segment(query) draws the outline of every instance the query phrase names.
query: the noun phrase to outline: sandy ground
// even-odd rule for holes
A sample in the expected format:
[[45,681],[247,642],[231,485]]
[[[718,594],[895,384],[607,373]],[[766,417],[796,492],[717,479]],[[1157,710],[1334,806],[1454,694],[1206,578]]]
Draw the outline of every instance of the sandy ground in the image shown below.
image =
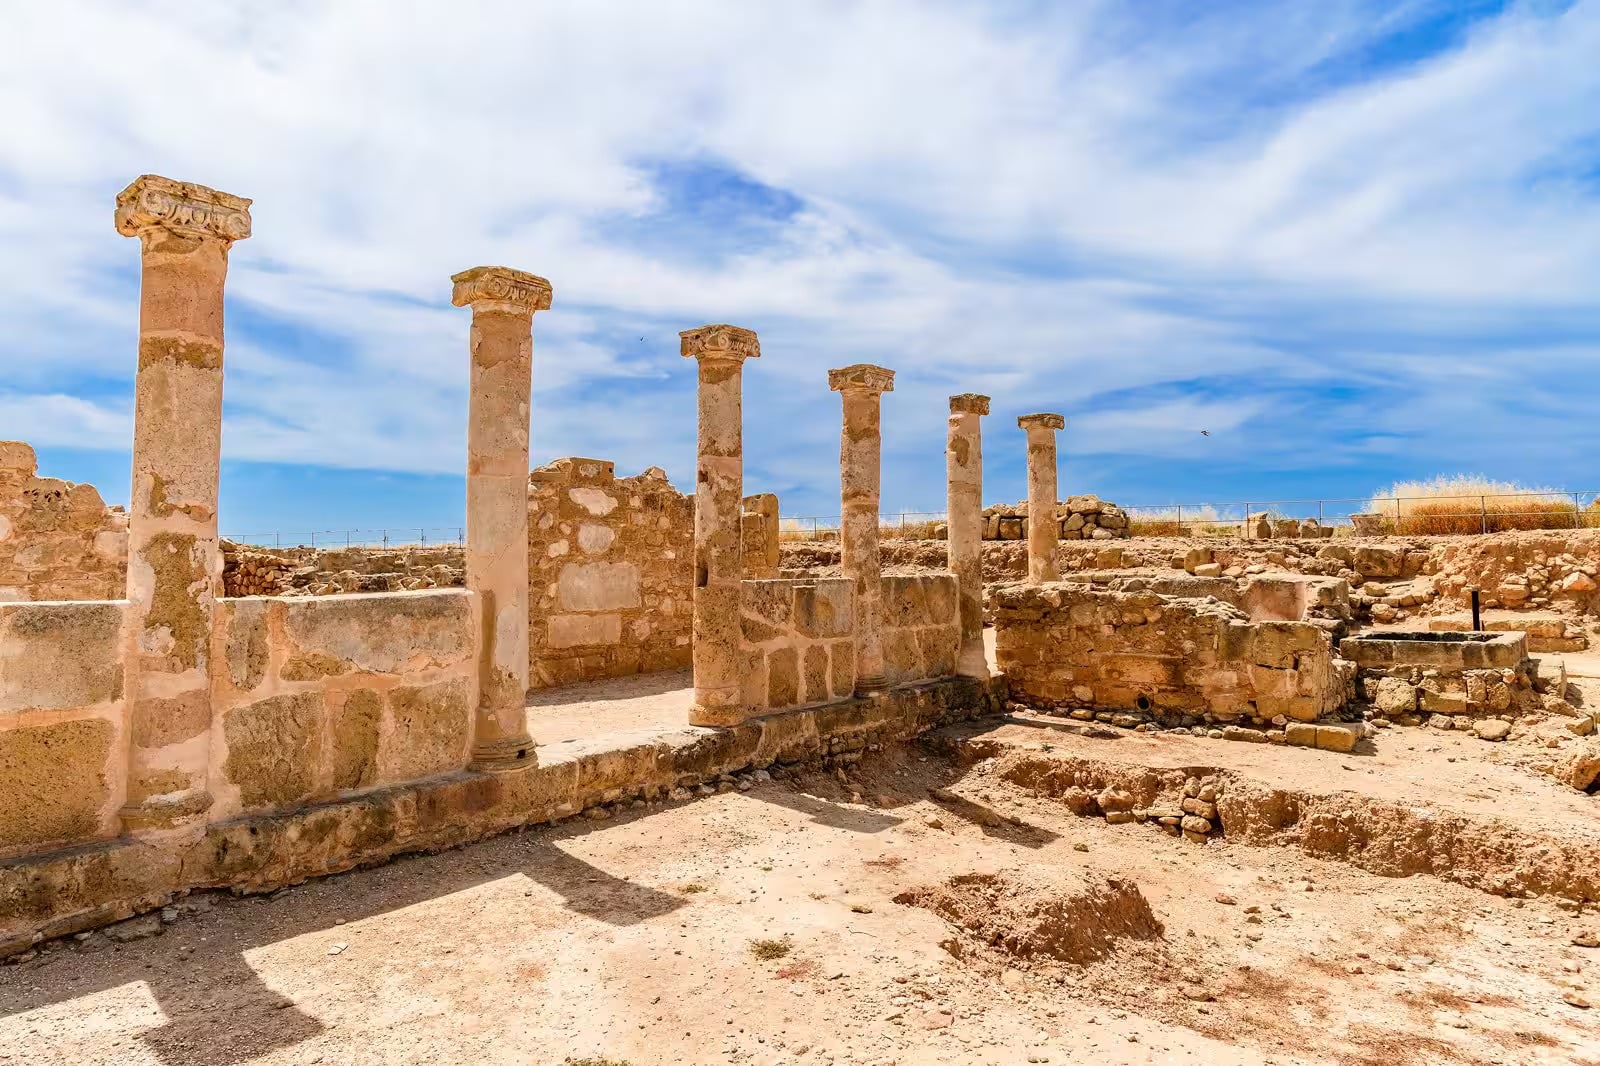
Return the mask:
[[[1507,901],[1427,878],[1383,879],[1276,848],[1186,844],[1137,825],[1108,826],[912,749],[853,770],[847,785],[825,775],[775,782],[600,822],[579,821],[304,885],[263,899],[218,898],[210,909],[180,917],[159,937],[115,945],[102,932],[0,971],[0,1061],[22,1063],[567,1063],[1025,1063],[1600,1063],[1600,1012],[1569,1004],[1563,997],[1600,999],[1600,952],[1571,945],[1576,916],[1548,901]],[[1007,953],[894,896],[970,873],[992,873],[1025,886],[1133,881],[1162,927],[1156,939],[1115,939],[1087,966]],[[1069,899],[1056,918],[1080,926],[1104,916]]]

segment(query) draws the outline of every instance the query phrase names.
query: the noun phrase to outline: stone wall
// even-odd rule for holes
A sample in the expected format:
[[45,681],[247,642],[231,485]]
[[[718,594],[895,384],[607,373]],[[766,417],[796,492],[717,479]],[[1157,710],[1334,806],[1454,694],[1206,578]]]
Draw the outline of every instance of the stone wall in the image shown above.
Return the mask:
[[[1080,495],[1061,501],[1057,508],[1061,539],[1065,541],[1122,539],[1130,536],[1128,518],[1122,509],[1093,495]],[[1026,501],[1021,503],[994,505],[984,509],[983,539],[1011,541],[1027,540],[1028,514]]]
[[329,549],[300,547],[270,549],[224,541],[222,545],[224,564],[224,593],[230,597],[327,595],[364,592],[392,592],[439,588],[457,588],[465,586],[464,547],[456,544],[386,548],[358,547]]
[[848,698],[855,687],[855,626],[850,581],[844,578],[747,580],[741,583],[741,611],[743,670],[743,697],[748,707],[769,711]]
[[956,659],[960,638],[956,576],[949,574],[891,575],[882,578],[882,626],[886,676],[892,684],[949,676],[956,672]]
[[529,479],[530,617],[530,686],[536,688],[590,679],[685,667],[689,664],[692,617],[693,499],[676,491],[660,468],[652,467],[635,477],[617,479],[611,461],[565,457],[532,472]]
[[1003,585],[994,591],[997,660],[1018,701],[1040,707],[1139,714],[1166,724],[1231,723],[1281,727],[1291,721],[1311,722],[1337,711],[1343,705],[1354,670],[1335,657],[1330,636],[1312,623],[1288,621],[1250,622],[1242,610],[1213,600],[1169,598],[1152,592],[1099,592],[1066,582],[1040,585]]
[[125,769],[125,711],[120,646],[125,602],[0,604],[0,856],[99,839],[115,834]]
[[[855,684],[855,630],[850,579],[841,578],[746,580],[741,585],[743,652],[746,658],[744,697],[750,706],[767,711],[850,698]],[[953,676],[960,634],[955,576],[946,574],[884,576],[882,580],[882,629],[886,678],[895,685]]]
[[328,798],[465,768],[473,725],[475,692],[474,639],[475,611],[472,594],[462,590],[442,591],[287,599],[252,598],[220,601],[213,640],[212,717],[209,784],[213,799],[210,821]]
[[0,441],[0,602],[64,600],[113,600],[124,594],[127,547],[127,515],[107,508],[95,487],[37,475],[35,451],[25,443]]

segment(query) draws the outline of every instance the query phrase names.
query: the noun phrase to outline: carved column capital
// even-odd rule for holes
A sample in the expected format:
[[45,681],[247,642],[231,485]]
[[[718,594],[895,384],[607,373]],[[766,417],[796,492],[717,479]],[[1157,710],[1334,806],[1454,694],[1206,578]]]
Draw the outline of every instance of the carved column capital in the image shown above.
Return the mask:
[[681,356],[688,358],[741,361],[761,356],[757,334],[751,330],[726,324],[712,324],[680,332]]
[[499,266],[479,266],[452,275],[452,303],[456,306],[472,306],[475,311],[529,314],[550,308],[552,304],[552,287],[547,279],[529,273]]
[[1065,420],[1062,415],[1055,413],[1036,413],[1018,417],[1017,425],[1025,430],[1033,428],[1040,428],[1052,430],[1063,430],[1065,426]]
[[951,414],[974,414],[986,417],[990,412],[990,397],[984,395],[972,393],[952,395],[949,400]]
[[886,368],[870,364],[856,364],[841,368],[831,369],[827,372],[830,390],[844,392],[855,392],[859,391],[879,393],[893,391],[895,372]]
[[137,179],[116,196],[115,223],[118,232],[125,236],[140,236],[152,230],[164,230],[179,236],[218,239],[228,244],[251,236],[250,200],[197,184],[177,181],[148,173]]

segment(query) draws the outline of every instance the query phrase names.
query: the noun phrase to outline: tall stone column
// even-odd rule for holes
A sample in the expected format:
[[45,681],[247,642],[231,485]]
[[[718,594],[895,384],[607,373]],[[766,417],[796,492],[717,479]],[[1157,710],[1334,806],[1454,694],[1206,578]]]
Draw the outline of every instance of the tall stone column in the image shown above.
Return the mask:
[[212,800],[207,783],[211,718],[209,646],[215,605],[223,590],[217,519],[223,394],[223,297],[230,245],[251,235],[250,200],[196,185],[145,174],[117,195],[115,212],[116,231],[141,241],[141,292],[127,575],[127,642],[124,659],[129,748],[123,824],[130,833],[202,826]]
[[690,714],[691,724],[713,726],[738,724],[747,716],[742,697],[740,604],[742,568],[742,362],[760,355],[758,337],[753,331],[719,323],[681,332],[681,354],[698,361],[698,431],[695,503],[695,537],[692,656],[695,694]]
[[1059,538],[1057,461],[1055,432],[1064,428],[1065,420],[1061,414],[1040,413],[1018,417],[1018,425],[1026,431],[1028,502],[1028,581],[1034,584],[1058,580],[1056,554]]
[[982,463],[980,418],[990,412],[990,397],[977,394],[962,394],[950,397],[947,446],[947,536],[948,568],[958,578],[960,635],[956,672],[960,675],[987,679],[989,671],[983,639],[982,510]]
[[526,729],[529,647],[528,475],[533,314],[551,306],[552,290],[545,278],[503,267],[475,267],[452,276],[454,306],[472,306],[468,432],[466,580],[479,605],[479,689],[474,726],[472,767],[490,772],[533,763],[535,749]]
[[871,364],[858,364],[828,371],[830,388],[841,393],[843,413],[841,444],[841,560],[843,575],[855,583],[856,695],[870,695],[887,689],[881,630],[881,572],[878,548],[881,454],[881,394],[893,390],[894,372]]

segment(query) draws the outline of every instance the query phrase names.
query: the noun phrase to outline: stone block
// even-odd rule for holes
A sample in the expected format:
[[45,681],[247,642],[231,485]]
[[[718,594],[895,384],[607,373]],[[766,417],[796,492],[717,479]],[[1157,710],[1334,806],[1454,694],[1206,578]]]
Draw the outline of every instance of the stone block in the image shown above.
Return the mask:
[[116,730],[110,721],[96,717],[0,731],[0,852],[87,841],[101,834],[100,811],[107,801]]
[[781,647],[771,651],[766,655],[767,675],[767,694],[766,705],[769,709],[774,710],[795,706],[800,702],[800,666],[796,647]]
[[1285,727],[1285,737],[1288,745],[1312,748],[1317,747],[1317,726],[1303,722],[1290,722]]
[[1315,746],[1319,749],[1343,753],[1352,752],[1361,735],[1361,726],[1353,724],[1318,724],[1316,728]]
[[584,612],[634,608],[640,605],[640,573],[637,565],[629,562],[592,562],[588,563],[569,563],[562,567],[558,580],[557,600],[561,610]]
[[605,614],[572,614],[556,615],[549,618],[547,640],[549,647],[562,649],[581,646],[614,645],[620,643],[622,634],[621,617],[618,613]]

